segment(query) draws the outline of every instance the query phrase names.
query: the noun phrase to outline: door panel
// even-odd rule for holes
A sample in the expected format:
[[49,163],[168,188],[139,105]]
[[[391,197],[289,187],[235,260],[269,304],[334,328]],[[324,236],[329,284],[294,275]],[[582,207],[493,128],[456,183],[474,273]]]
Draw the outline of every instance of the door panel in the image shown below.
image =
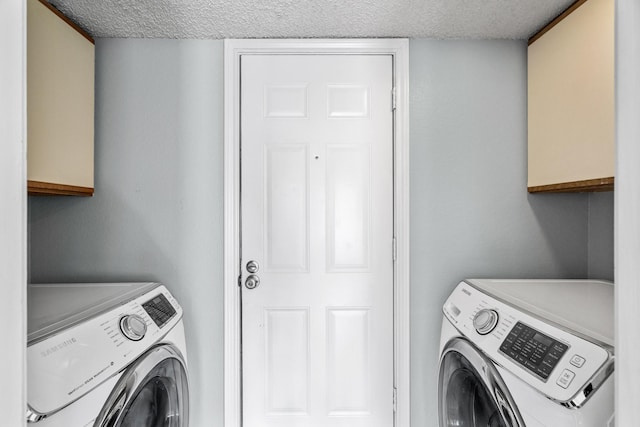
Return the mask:
[[369,358],[370,349],[369,340],[369,309],[351,308],[333,308],[328,310],[327,350],[328,360],[327,368],[329,404],[329,416],[344,415],[371,415],[369,392],[370,369]]
[[265,149],[266,166],[264,182],[265,182],[266,236],[265,240],[266,270],[283,272],[308,272],[309,255],[309,219],[308,146],[301,144],[266,144]]
[[328,144],[327,151],[327,232],[328,245],[327,250],[328,271],[363,271],[368,269],[370,256],[369,239],[370,230],[369,221],[370,157],[368,144]]
[[301,415],[308,414],[309,364],[309,309],[266,309],[265,313],[266,341],[267,346],[266,351],[266,395],[268,399],[267,416],[295,414]]
[[388,55],[244,55],[241,60],[241,213],[242,281],[250,275],[245,265],[251,260],[258,262],[259,270],[253,273],[261,282],[253,289],[242,287],[243,423],[246,427],[323,426],[388,427],[393,425],[393,177],[392,57]]

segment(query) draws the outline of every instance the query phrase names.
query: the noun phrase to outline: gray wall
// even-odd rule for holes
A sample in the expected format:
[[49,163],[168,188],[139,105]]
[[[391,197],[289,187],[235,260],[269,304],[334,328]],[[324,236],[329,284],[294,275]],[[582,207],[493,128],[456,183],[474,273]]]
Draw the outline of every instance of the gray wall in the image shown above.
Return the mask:
[[583,194],[565,195],[560,194],[528,195],[526,189],[526,150],[527,132],[526,105],[526,43],[517,41],[448,41],[416,40],[410,44],[411,127],[411,228],[412,426],[437,426],[437,382],[438,348],[442,304],[457,282],[466,277],[532,278],[537,277],[584,277],[587,273],[587,218],[588,196]]
[[[99,39],[96,46],[96,194],[92,199],[66,198],[29,198],[31,281],[152,279],[166,283],[184,306],[193,388],[193,427],[219,426],[222,422],[222,202],[222,43],[218,41],[131,40]],[[412,426],[427,427],[437,425],[437,356],[442,303],[455,284],[464,277],[584,277],[589,273],[587,260],[595,256],[599,241],[608,239],[607,201],[583,195],[527,195],[526,187],[526,43],[507,41],[447,41],[415,40],[410,45],[411,100],[412,358]],[[600,237],[588,241],[588,233]]]
[[96,45],[96,192],[94,198],[29,198],[31,282],[52,281],[158,280],[167,284],[184,308],[192,386],[192,426],[221,426],[223,394],[222,333],[222,282],[223,118],[222,41],[137,40],[99,39]]
[[588,277],[594,279],[607,280],[614,281],[614,192],[605,192],[603,193],[594,193],[589,196],[588,249]]

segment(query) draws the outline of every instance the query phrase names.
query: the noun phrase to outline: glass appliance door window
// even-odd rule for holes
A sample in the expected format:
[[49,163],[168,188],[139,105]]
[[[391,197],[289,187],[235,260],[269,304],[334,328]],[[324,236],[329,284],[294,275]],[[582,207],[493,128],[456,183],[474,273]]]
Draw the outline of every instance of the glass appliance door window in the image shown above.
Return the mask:
[[184,362],[178,351],[170,346],[164,345],[152,349],[143,356],[121,377],[96,421],[95,427],[188,427],[188,402],[189,401],[187,375]]
[[471,343],[461,339],[453,339],[445,353],[440,363],[439,395],[440,427],[524,427],[520,416],[504,384],[493,366]]

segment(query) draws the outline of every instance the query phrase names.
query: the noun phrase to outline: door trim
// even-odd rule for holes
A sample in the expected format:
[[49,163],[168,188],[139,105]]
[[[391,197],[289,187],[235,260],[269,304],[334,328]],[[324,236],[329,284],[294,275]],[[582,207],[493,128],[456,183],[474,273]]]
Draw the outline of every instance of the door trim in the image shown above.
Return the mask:
[[0,26],[3,36],[0,40],[0,58],[2,62],[2,78],[0,82],[0,118],[0,132],[2,142],[0,149],[0,192],[3,204],[0,208],[0,220],[3,225],[0,229],[0,257],[2,264],[1,282],[2,296],[0,300],[0,319],[5,326],[3,333],[2,366],[0,370],[3,386],[0,392],[0,411],[4,425],[26,426],[25,409],[27,405],[27,378],[26,374],[27,360],[27,316],[28,250],[27,236],[28,218],[26,181],[27,177],[26,82],[27,75],[26,58],[26,1],[1,1],[0,6]]
[[407,39],[324,39],[231,40],[224,41],[224,427],[242,427],[241,331],[240,292],[238,282],[240,246],[239,242],[240,222],[240,153],[239,149],[240,101],[240,57],[247,54],[383,54],[392,55],[395,92],[394,137],[394,227],[396,260],[394,271],[394,351],[395,427],[410,427],[410,338],[409,193],[409,43]]

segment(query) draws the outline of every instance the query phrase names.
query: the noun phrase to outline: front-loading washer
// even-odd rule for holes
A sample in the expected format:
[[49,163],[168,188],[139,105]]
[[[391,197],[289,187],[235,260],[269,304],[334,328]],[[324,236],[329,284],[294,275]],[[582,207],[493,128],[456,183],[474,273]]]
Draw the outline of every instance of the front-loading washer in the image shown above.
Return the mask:
[[439,381],[439,426],[444,427],[462,426],[519,427],[612,427],[614,423],[614,333],[613,284],[605,281],[563,280],[491,280],[468,279],[458,284],[443,306],[443,318],[440,348]]
[[189,393],[184,329],[182,319],[183,309],[164,285],[150,282],[144,283],[56,284],[28,285],[27,403],[27,421],[41,427],[91,427],[144,426],[187,427],[189,416]]

